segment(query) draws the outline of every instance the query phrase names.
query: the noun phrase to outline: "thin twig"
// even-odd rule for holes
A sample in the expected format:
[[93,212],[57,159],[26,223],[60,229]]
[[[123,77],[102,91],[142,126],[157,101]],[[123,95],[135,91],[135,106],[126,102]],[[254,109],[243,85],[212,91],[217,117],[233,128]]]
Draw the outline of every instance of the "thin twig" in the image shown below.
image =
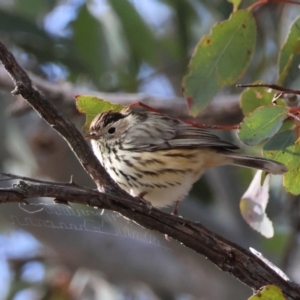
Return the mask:
[[296,90],[290,89],[274,84],[259,83],[257,84],[239,84],[235,86],[240,87],[264,87],[280,91],[282,92],[281,95],[290,93],[291,94],[295,94],[300,95],[300,90]]

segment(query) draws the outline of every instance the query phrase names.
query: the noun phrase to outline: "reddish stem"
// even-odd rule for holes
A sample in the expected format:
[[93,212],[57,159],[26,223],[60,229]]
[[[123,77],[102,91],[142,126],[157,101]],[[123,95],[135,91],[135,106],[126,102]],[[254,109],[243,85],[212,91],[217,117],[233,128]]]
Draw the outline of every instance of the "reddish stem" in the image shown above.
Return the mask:
[[[234,130],[239,128],[239,126],[237,125],[230,126],[214,125],[209,125],[193,122],[194,121],[190,121],[180,120],[195,127],[207,129],[211,129],[228,130]],[[135,102],[131,104],[127,107],[140,106],[154,112],[159,113],[160,113],[159,111],[147,105],[140,102]]]
[[299,5],[300,3],[300,2],[291,0],[260,0],[256,2],[250,6],[249,7],[250,10],[252,10],[256,7],[260,5],[271,3],[277,3],[290,4],[294,4]]
[[154,112],[159,113],[160,113],[159,111],[141,102],[135,102],[128,105],[128,107],[130,107],[139,106]]

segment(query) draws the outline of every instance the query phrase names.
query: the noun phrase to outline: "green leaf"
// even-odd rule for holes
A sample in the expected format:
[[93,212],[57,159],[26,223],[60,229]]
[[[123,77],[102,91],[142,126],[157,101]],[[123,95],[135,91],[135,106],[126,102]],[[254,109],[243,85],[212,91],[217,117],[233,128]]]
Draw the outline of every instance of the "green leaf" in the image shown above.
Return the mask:
[[17,14],[13,14],[5,11],[0,11],[0,33],[2,37],[8,36],[6,37],[12,41],[20,47],[24,49],[28,52],[33,53],[39,57],[46,60],[47,59],[53,58],[54,47],[56,41],[45,31],[38,26],[33,20],[28,19],[25,17]]
[[195,116],[211,101],[221,88],[233,84],[243,75],[249,64],[255,46],[256,34],[256,30],[255,21],[250,11],[246,10],[239,10],[231,15],[230,19],[218,24],[213,27],[211,34],[202,38],[198,44],[189,65],[188,73],[183,80],[183,87],[184,95],[188,100],[190,107],[191,114]]
[[250,87],[246,89],[245,89],[241,95],[240,98],[240,105],[244,115],[246,115],[254,110],[259,107],[264,106],[270,105],[273,98],[274,92],[270,92],[269,89],[262,87]]
[[27,17],[32,20],[34,20],[41,16],[52,9],[55,4],[53,1],[43,1],[29,0],[25,1],[21,0],[16,0],[15,2],[14,11],[18,14],[22,14],[22,15]]
[[286,189],[291,193],[295,195],[300,195],[300,158],[299,160],[300,153],[300,142],[299,138],[296,142],[296,134],[294,130],[288,130],[279,133],[268,141],[264,146],[263,151],[265,157],[269,158],[274,159],[284,164],[288,167],[289,171],[284,175],[284,179],[283,183]]
[[134,58],[138,57],[144,60],[153,65],[157,60],[157,44],[153,34],[142,18],[130,2],[126,0],[109,0],[110,4],[117,15],[122,25],[122,28],[129,44]]
[[90,125],[93,119],[100,113],[109,110],[120,111],[125,107],[123,106],[118,104],[114,104],[112,103],[96,97],[88,95],[77,95],[76,97],[75,95],[76,101],[76,107],[79,112],[82,113],[86,114],[86,122],[83,128],[83,132],[88,132],[89,128]]
[[[176,47],[175,51],[179,49],[179,54],[182,64],[183,64],[182,58],[189,57],[190,43],[194,36],[192,28],[194,28],[196,22],[199,22],[199,17],[197,14],[197,4],[191,1],[173,0],[159,0],[169,7],[172,11],[172,15],[173,23],[176,27],[176,31],[174,32],[175,36],[170,40],[176,43],[174,46]],[[163,36],[162,42],[166,40],[167,36]]]
[[228,2],[233,4],[233,10],[234,12],[237,11],[239,6],[241,2],[241,0],[227,0]]
[[284,120],[287,116],[288,108],[280,106],[268,106],[264,107],[260,107],[245,117],[243,121],[240,126],[240,129],[238,133],[238,137],[247,145],[255,145],[266,139],[271,137],[278,132],[282,125]]
[[21,15],[8,12],[0,10],[0,31],[4,33],[15,34],[18,32],[20,35],[21,31],[24,35],[25,34],[27,33],[35,36],[39,36],[40,38],[51,39],[47,33],[42,29],[38,27],[36,23],[32,20],[28,19],[25,17]]
[[13,14],[5,11],[0,10],[0,33],[3,37],[7,36],[12,42],[25,51],[36,56],[39,62],[54,62],[67,65],[70,69],[75,70],[81,73],[86,70],[86,66],[82,64],[78,58],[74,56],[73,52],[70,48],[70,41],[66,38],[60,38],[51,36],[44,30],[39,27],[33,20],[17,14]]
[[105,41],[102,30],[101,23],[96,20],[90,13],[87,8],[86,4],[81,7],[77,19],[71,23],[71,28],[72,26],[74,32],[73,37],[74,46],[75,46],[73,50],[78,57],[78,61],[86,65],[89,70],[89,72],[93,79],[95,84],[99,83],[99,79],[102,74],[108,59],[105,55],[108,51],[104,48],[106,44]]
[[277,81],[277,85],[278,84],[282,85],[283,84],[290,69],[295,56],[300,54],[300,16],[299,18],[295,20],[295,21],[291,27],[289,34],[280,52],[278,66],[279,64],[279,76]]
[[248,300],[286,300],[286,296],[285,298],[281,290],[278,286],[274,285],[269,285],[262,287],[255,295],[251,296]]

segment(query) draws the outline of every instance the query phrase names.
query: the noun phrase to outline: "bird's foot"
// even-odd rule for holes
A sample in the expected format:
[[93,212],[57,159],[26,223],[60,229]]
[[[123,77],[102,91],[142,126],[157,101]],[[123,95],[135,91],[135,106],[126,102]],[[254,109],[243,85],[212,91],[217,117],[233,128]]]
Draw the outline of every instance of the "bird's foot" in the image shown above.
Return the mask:
[[149,210],[151,210],[153,206],[152,206],[151,202],[148,201],[144,199],[144,197],[147,193],[148,192],[143,192],[141,193],[135,197],[135,198],[139,200],[139,202],[146,205]]
[[181,201],[176,201],[175,204],[172,214],[178,216],[178,210],[180,202]]

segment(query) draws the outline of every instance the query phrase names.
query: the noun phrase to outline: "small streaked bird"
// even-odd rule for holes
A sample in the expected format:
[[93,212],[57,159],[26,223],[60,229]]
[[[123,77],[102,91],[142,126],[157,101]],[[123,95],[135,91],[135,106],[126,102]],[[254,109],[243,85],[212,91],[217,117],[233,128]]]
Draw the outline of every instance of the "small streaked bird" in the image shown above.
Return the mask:
[[217,166],[230,164],[264,170],[272,174],[282,174],[287,171],[287,167],[281,163],[268,159],[240,154],[235,152],[239,147],[224,140],[204,129],[196,127],[174,118],[158,113],[150,111],[137,111],[127,108],[120,112],[110,111],[103,112],[96,116],[90,126],[90,133],[86,138],[91,140],[94,153],[114,181],[123,189],[132,195],[148,201],[155,207],[163,207],[176,202],[176,213],[178,203],[188,194],[192,186],[206,169]]

